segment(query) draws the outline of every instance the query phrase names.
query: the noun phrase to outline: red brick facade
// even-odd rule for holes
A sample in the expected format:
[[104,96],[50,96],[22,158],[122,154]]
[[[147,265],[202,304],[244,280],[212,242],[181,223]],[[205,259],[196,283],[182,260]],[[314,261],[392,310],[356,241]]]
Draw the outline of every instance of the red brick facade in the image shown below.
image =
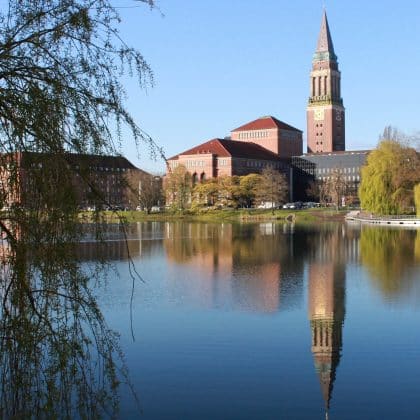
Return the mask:
[[253,121],[242,126],[236,129],[231,131],[231,139],[239,141],[250,142],[257,144],[278,155],[278,157],[285,158],[298,155],[302,152],[302,131],[299,130],[271,116],[266,116]]
[[326,14],[324,11],[317,48],[313,58],[312,69],[310,76],[310,95],[307,110],[307,149],[308,153],[317,153],[339,151],[345,151],[345,112],[341,95],[341,74],[338,69],[338,65],[337,58],[335,54],[327,20]]
[[207,179],[221,177],[221,176],[246,175],[250,173],[260,173],[265,167],[272,167],[287,174],[289,166],[287,161],[278,157],[278,155],[260,145],[250,142],[221,139],[213,139],[168,159],[169,171],[180,165],[185,166],[188,171],[192,176],[193,183],[201,182]]
[[16,205],[30,207],[37,199],[37,194],[43,194],[39,190],[42,185],[45,175],[58,174],[63,177],[62,188],[68,188],[75,197],[76,201],[81,208],[86,208],[98,205],[102,207],[110,207],[135,209],[139,203],[139,188],[141,181],[153,176],[137,168],[122,156],[113,156],[91,155],[64,153],[60,155],[54,155],[53,161],[50,155],[42,153],[24,152],[19,152],[1,156],[0,174],[2,199],[2,206],[7,208]]

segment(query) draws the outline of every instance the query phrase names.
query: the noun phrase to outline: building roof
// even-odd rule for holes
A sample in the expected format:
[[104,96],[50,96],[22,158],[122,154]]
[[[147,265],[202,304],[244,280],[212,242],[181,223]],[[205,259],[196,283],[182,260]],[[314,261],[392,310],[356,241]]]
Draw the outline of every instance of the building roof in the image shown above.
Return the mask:
[[321,156],[342,155],[346,155],[363,154],[367,154],[371,152],[373,150],[367,149],[363,150],[355,150],[335,151],[322,152],[314,153],[305,153],[299,157],[311,157]]
[[21,165],[24,167],[28,167],[33,163],[41,162],[46,159],[54,158],[61,159],[70,165],[77,166],[94,168],[119,168],[140,170],[142,172],[147,173],[139,169],[130,162],[129,160],[122,156],[98,155],[86,154],[68,153],[66,152],[62,154],[42,153],[25,151],[20,153],[21,159]]
[[283,122],[272,116],[265,116],[257,119],[239,127],[231,131],[233,132],[242,131],[258,130],[265,129],[277,128],[294,131],[301,132],[302,131]]
[[169,160],[174,160],[178,159],[180,155],[188,155],[211,154],[215,155],[218,157],[230,157],[267,160],[280,160],[276,154],[255,143],[215,138],[192,148],[168,159]]
[[336,60],[337,58],[335,54],[334,49],[327,18],[326,12],[324,9],[321,25],[317,46],[316,52],[314,56],[314,60]]

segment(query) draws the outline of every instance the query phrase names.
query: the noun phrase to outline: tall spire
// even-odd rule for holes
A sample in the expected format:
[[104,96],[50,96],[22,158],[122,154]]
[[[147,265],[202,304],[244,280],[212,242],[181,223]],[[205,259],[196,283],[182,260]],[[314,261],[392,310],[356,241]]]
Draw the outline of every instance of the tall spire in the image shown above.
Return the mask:
[[337,57],[335,54],[326,13],[324,8],[322,19],[316,50],[312,60],[312,70],[310,74],[310,93],[307,110],[307,141],[308,153],[315,153],[337,151],[341,151],[345,150],[345,112],[341,95],[341,74],[338,67]]
[[314,60],[321,61],[332,60],[336,61],[337,59],[335,54],[332,40],[328,23],[328,21],[325,9],[324,8],[323,14],[316,52],[314,56]]

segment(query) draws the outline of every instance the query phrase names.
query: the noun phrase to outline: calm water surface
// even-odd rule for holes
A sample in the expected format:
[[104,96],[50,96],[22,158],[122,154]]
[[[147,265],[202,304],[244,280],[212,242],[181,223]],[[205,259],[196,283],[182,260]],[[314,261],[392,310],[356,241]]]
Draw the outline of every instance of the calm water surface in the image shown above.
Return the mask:
[[[399,230],[341,225],[300,228],[272,223],[248,225],[150,222],[130,225],[128,248],[145,283],[136,282],[133,303],[134,343],[130,331],[130,302],[132,286],[125,244],[116,230],[102,251],[114,261],[119,276],[111,274],[105,286],[98,291],[106,317],[113,328],[121,332],[122,343],[133,384],[139,396],[141,417],[128,392],[122,392],[121,418],[168,419],[325,419],[394,419],[420,419],[420,230]],[[85,259],[95,259],[99,250],[92,244],[83,244]]]

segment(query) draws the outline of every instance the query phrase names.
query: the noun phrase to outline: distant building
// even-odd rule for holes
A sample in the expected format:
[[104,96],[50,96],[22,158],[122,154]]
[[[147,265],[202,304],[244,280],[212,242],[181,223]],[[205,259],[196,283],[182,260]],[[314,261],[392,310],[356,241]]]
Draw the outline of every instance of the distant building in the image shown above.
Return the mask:
[[184,165],[189,172],[191,172],[193,184],[212,178],[217,178],[223,176],[246,175],[250,173],[259,173],[265,168],[270,167],[278,170],[288,176],[290,166],[289,159],[283,159],[271,151],[253,142],[222,139],[215,138],[192,148],[168,159],[169,168],[172,170],[179,165]]
[[311,181],[326,182],[334,171],[341,174],[346,183],[347,192],[357,200],[357,190],[360,183],[360,171],[365,162],[369,151],[345,151],[345,111],[341,94],[341,77],[326,14],[324,10],[316,50],[312,62],[312,69],[310,75],[310,95],[307,108],[307,153],[303,155],[302,138],[302,131],[271,116],[262,117],[247,123],[231,131],[229,139],[214,139],[194,147],[173,157],[168,160],[170,170],[181,164],[185,166],[192,176],[193,183],[201,182],[207,179],[223,176],[244,175],[251,173],[259,173],[265,167],[273,167],[285,174],[288,180],[290,201],[304,201],[309,199],[307,191]]
[[361,179],[361,168],[366,162],[367,157],[370,152],[369,150],[361,150],[359,151],[348,151],[324,153],[308,154],[293,157],[291,163],[295,176],[295,181],[299,187],[295,183],[294,192],[295,190],[294,198],[302,200],[307,198],[306,190],[309,186],[310,181],[319,181],[323,182],[327,181],[336,170],[342,175],[347,187],[348,195],[357,196],[357,192]]
[[304,200],[308,199],[306,191],[311,181],[327,182],[333,173],[339,173],[346,184],[347,194],[357,200],[357,192],[361,179],[361,168],[365,163],[370,150],[346,151],[345,142],[345,111],[341,94],[341,77],[326,14],[324,10],[316,51],[313,57],[310,78],[310,95],[307,108],[307,154],[292,156],[291,163],[293,170],[293,178],[292,187],[294,200]]
[[24,152],[15,153],[1,156],[1,182],[3,197],[3,207],[9,207],[15,205],[30,207],[36,203],[37,195],[44,193],[40,190],[46,171],[56,171],[66,174],[64,180],[75,196],[76,201],[81,208],[90,208],[96,206],[116,208],[124,208],[135,209],[139,202],[139,190],[142,180],[153,178],[153,176],[135,166],[125,158],[121,156],[111,156],[67,153],[50,155],[46,153]]
[[259,145],[272,152],[281,158],[285,158],[302,154],[303,150],[302,139],[302,131],[283,122],[271,116],[265,116],[245,124],[231,131],[231,139],[244,142],[251,142]]
[[312,70],[310,76],[310,95],[307,108],[307,149],[308,153],[316,153],[340,151],[345,151],[345,111],[341,94],[341,74],[338,68],[337,56],[335,54],[326,14],[324,10],[316,52],[313,57],[312,64]]

